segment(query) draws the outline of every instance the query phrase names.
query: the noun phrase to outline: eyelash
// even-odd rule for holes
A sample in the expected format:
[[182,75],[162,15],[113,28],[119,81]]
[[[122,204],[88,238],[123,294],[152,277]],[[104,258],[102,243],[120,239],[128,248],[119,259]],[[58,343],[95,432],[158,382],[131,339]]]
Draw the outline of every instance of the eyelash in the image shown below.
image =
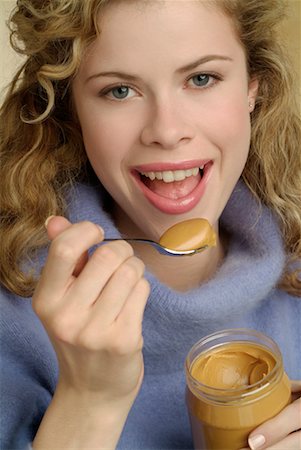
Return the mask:
[[213,79],[213,81],[207,85],[203,86],[196,86],[193,88],[201,90],[204,89],[208,89],[212,87],[220,81],[224,80],[222,79],[224,78],[220,75],[216,73],[210,72],[199,72],[189,76],[189,78],[185,81],[188,82],[198,76],[202,76],[209,77]]
[[[213,79],[214,80],[204,86],[200,86],[194,85],[193,89],[201,90],[208,89],[216,85],[218,82],[223,80],[223,77],[215,73],[199,72],[188,76],[190,77],[186,79],[186,83],[187,83],[194,78],[198,76],[204,76],[209,77]],[[112,91],[119,88],[126,88],[131,89],[136,91],[136,88],[128,84],[120,83],[113,86],[106,88],[99,93],[99,97],[104,97],[108,99],[108,100],[120,102],[127,100],[129,98],[128,96],[124,98],[119,99],[115,97],[109,97],[108,94],[113,92]]]
[[118,83],[120,84],[117,84],[108,88],[103,89],[105,90],[100,91],[99,96],[108,98],[109,100],[118,101],[120,101],[119,102],[127,99],[128,97],[121,99],[109,97],[108,94],[114,90],[120,88],[128,88],[136,91],[136,88],[128,84]]

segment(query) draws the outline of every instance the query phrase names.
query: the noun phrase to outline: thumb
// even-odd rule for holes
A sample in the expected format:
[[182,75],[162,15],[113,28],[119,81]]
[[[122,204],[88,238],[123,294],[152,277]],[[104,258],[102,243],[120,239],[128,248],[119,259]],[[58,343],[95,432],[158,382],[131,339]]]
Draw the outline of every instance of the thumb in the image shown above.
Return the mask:
[[49,239],[52,241],[54,239],[60,234],[67,229],[72,225],[65,217],[61,216],[52,216],[48,217],[45,223],[45,225]]
[[[52,241],[60,234],[72,226],[72,223],[62,216],[51,216],[46,219],[45,225],[49,239]],[[77,263],[73,273],[74,276],[78,276],[86,264],[88,260],[88,251],[82,254]]]

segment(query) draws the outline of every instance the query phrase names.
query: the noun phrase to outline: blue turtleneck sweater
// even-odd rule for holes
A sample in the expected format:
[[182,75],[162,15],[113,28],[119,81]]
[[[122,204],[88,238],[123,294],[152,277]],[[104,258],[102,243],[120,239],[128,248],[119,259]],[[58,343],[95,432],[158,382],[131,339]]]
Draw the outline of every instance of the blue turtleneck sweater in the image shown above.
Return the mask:
[[[265,208],[258,204],[243,183],[239,181],[221,217],[221,225],[230,236],[227,256],[214,278],[197,288],[185,293],[179,293],[162,284],[151,274],[146,273],[151,285],[151,292],[147,305],[143,323],[145,375],[142,387],[129,415],[118,448],[130,450],[165,449],[192,449],[191,435],[185,404],[185,384],[184,363],[186,355],[193,344],[204,336],[221,329],[247,327],[263,332],[275,340],[282,351],[286,371],[291,379],[301,379],[301,300],[277,289],[276,285],[283,271],[286,259],[278,226],[272,214]],[[31,307],[31,302],[2,290],[1,297],[1,417],[0,444],[1,450],[25,449],[32,441],[41,420],[54,392],[58,373],[57,360],[46,333]],[[80,185],[76,187],[69,209],[70,221],[89,220],[101,224],[107,237],[120,236],[110,217],[102,209],[102,194],[99,188]],[[43,264],[43,256],[39,264]]]

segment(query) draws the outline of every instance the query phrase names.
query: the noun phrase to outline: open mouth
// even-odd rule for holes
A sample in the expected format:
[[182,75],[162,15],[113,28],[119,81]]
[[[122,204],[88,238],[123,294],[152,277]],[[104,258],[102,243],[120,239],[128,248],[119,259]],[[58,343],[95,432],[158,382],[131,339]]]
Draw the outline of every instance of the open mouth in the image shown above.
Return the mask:
[[179,199],[184,197],[194,190],[203,177],[204,171],[204,166],[200,167],[195,167],[191,169],[179,170],[141,172],[140,177],[141,181],[145,184],[148,189],[157,194],[168,199]]
[[182,168],[175,168],[171,167],[163,170],[159,165],[147,166],[135,168],[133,175],[146,198],[157,208],[164,212],[175,214],[188,211],[195,206],[203,194],[213,161],[206,161],[193,164],[192,162],[184,164]]

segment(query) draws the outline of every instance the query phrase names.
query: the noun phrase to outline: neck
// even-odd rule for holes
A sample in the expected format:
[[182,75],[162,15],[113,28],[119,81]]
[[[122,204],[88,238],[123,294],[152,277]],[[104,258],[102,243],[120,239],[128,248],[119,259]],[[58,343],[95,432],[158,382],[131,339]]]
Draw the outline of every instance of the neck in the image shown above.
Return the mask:
[[134,249],[136,255],[141,258],[149,271],[156,276],[159,281],[167,285],[171,288],[177,291],[183,292],[197,287],[201,284],[209,280],[215,273],[224,257],[224,249],[219,239],[217,247],[206,250],[202,253],[191,256],[185,256],[175,257],[162,255],[150,246],[138,244],[135,244]]
[[[217,246],[206,250],[204,252],[190,256],[182,256],[176,257],[163,255],[159,253],[151,246],[147,244],[136,243],[132,244],[135,253],[144,263],[148,271],[155,275],[158,280],[173,289],[182,292],[192,289],[209,280],[214,274],[223,260],[226,246],[226,240],[217,235]],[[141,236],[141,231],[136,226],[124,213],[120,208],[114,207],[114,219],[122,235],[130,237]],[[127,230],[131,230],[130,234]]]

